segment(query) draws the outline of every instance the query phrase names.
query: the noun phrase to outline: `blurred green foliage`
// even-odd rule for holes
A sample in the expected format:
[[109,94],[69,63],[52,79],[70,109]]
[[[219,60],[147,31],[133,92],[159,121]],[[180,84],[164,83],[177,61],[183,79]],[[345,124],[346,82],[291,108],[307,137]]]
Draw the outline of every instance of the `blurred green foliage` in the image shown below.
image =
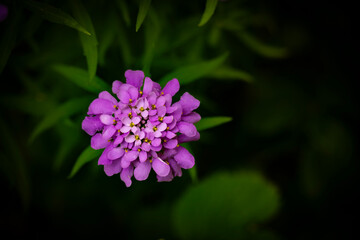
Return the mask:
[[[348,24],[339,20],[348,16],[334,7],[343,18],[332,19],[333,11],[318,11],[324,7],[319,3],[299,1],[293,4],[286,1],[219,1],[215,0],[193,1],[124,0],[104,1],[6,0],[2,3],[9,7],[8,19],[0,23],[0,78],[2,83],[0,127],[0,158],[1,186],[4,191],[5,209],[1,216],[1,225],[15,237],[34,236],[47,239],[50,233],[57,232],[59,237],[74,238],[169,239],[323,239],[344,239],[353,233],[343,226],[352,226],[345,213],[351,212],[356,198],[348,197],[352,192],[358,165],[357,132],[352,128],[358,124],[354,107],[356,93],[348,70],[355,61],[346,62],[344,52],[352,52],[346,32],[335,34],[334,29],[341,31]],[[175,76],[181,84],[180,93],[189,92],[201,101],[199,112],[203,118],[197,125],[201,133],[201,140],[187,145],[196,158],[196,166],[169,183],[157,183],[154,174],[145,182],[134,181],[130,189],[126,189],[118,176],[109,179],[95,161],[101,152],[90,149],[90,138],[81,129],[81,122],[86,114],[88,105],[103,90],[109,91],[114,80],[124,81],[124,72],[128,69],[142,69],[149,77],[163,85]],[[314,14],[309,14],[308,6],[312,6]]]

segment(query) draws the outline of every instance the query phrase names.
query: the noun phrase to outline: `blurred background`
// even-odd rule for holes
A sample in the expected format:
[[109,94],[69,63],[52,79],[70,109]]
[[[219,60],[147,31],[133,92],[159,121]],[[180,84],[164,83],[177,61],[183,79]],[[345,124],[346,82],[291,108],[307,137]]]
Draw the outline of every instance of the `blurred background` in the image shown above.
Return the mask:
[[[9,0],[0,2],[0,77],[3,91],[0,96],[0,178],[2,203],[0,229],[14,237],[33,237],[37,239],[68,238],[175,239],[352,239],[356,230],[353,214],[359,199],[355,194],[357,190],[358,144],[356,90],[354,70],[358,64],[355,40],[355,8],[344,1],[333,4],[323,1],[244,0],[206,1],[115,0],[111,1],[33,1]],[[94,156],[79,157],[90,144],[90,137],[80,128],[89,104],[99,92],[108,88],[115,79],[123,81],[126,69],[141,69],[155,81],[163,83],[176,76],[182,85],[176,99],[187,90],[202,102],[198,111],[205,121],[200,121],[201,139],[188,145],[195,157],[195,169],[183,171],[183,176],[167,183],[158,183],[152,172],[148,180],[141,182],[134,180],[131,188],[126,188],[119,176],[107,177]]]

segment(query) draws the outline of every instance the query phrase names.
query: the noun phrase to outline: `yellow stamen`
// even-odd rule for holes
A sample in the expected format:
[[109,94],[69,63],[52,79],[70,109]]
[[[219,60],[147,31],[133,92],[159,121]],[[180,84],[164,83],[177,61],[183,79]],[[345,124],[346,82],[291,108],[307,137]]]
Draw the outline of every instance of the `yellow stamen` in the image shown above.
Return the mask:
[[116,109],[118,109],[118,106],[116,105],[112,106]]
[[162,122],[164,118],[163,117],[159,117],[158,119],[161,123]]
[[163,142],[167,142],[166,138],[165,140],[164,138]]
[[169,163],[166,159],[165,163],[168,165],[169,165]]
[[156,105],[154,103],[152,106],[153,111],[155,108],[156,110]]
[[143,91],[139,91],[140,95],[144,94],[143,93]]
[[142,106],[139,110],[141,111],[141,112],[145,110]]
[[144,142],[145,140],[145,142],[149,142],[149,139],[145,138]]
[[167,127],[166,130],[169,130],[169,127]]
[[176,147],[179,147],[180,145],[178,143]]
[[134,127],[135,125],[132,121],[130,124],[130,127]]
[[122,130],[118,129],[118,133],[121,133],[121,131]]
[[126,147],[124,150],[127,154],[128,150]]
[[164,92],[161,92],[161,95],[164,95]]
[[113,123],[114,126],[115,124],[116,126],[117,122],[114,118]]
[[134,101],[131,99],[129,99],[129,102],[132,103]]
[[157,127],[153,127],[153,131],[157,131]]
[[141,149],[139,147],[137,151],[140,152],[141,152]]
[[128,115],[128,116],[131,120],[132,117],[132,115],[131,111]]
[[135,139],[137,140],[141,139],[139,137],[139,135],[135,135]]
[[152,163],[152,159],[150,159],[149,162]]

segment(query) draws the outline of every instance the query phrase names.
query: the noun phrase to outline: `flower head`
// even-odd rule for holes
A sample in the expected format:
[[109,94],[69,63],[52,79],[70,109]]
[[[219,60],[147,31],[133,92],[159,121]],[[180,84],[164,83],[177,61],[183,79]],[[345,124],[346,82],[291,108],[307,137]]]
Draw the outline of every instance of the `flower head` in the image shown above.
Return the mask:
[[142,71],[127,70],[125,74],[126,84],[117,80],[113,82],[112,91],[118,97],[119,101],[109,93],[105,91],[100,93],[98,97],[89,106],[88,114],[82,122],[82,129],[91,136],[91,145],[92,149],[105,149],[98,161],[98,165],[103,165],[105,173],[109,176],[120,173],[121,179],[129,188],[132,176],[139,181],[147,180],[152,168],[157,176],[158,181],[170,181],[176,176],[182,176],[181,168],[188,169],[193,167],[195,163],[194,158],[187,149],[178,144],[197,140],[201,137],[193,123],[201,119],[200,115],[193,111],[199,107],[200,102],[187,92],[183,94],[178,102],[172,103],[172,98],[179,90],[180,86],[177,79],[172,79],[162,90],[159,84],[144,76]]

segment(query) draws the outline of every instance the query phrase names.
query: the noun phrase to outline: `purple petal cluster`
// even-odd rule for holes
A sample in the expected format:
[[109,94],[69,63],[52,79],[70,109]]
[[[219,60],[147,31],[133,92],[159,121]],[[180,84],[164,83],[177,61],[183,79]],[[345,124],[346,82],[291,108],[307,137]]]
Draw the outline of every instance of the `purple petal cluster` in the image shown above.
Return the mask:
[[98,161],[98,165],[104,165],[104,171],[109,176],[120,173],[121,180],[129,187],[132,182],[132,175],[139,181],[146,180],[152,168],[157,176],[158,181],[170,181],[176,176],[182,176],[181,168],[188,169],[193,167],[195,163],[194,158],[187,149],[178,144],[197,140],[201,137],[194,124],[201,119],[200,115],[193,111],[199,107],[200,102],[187,92],[183,94],[178,102],[173,103],[172,98],[179,90],[180,86],[177,79],[171,79],[162,90],[159,84],[144,76],[142,71],[127,70],[125,74],[126,84],[117,80],[113,82],[112,90],[119,100],[106,91],[101,92],[98,97],[89,105],[88,114],[82,122],[82,129],[91,136],[91,148],[104,150]]

